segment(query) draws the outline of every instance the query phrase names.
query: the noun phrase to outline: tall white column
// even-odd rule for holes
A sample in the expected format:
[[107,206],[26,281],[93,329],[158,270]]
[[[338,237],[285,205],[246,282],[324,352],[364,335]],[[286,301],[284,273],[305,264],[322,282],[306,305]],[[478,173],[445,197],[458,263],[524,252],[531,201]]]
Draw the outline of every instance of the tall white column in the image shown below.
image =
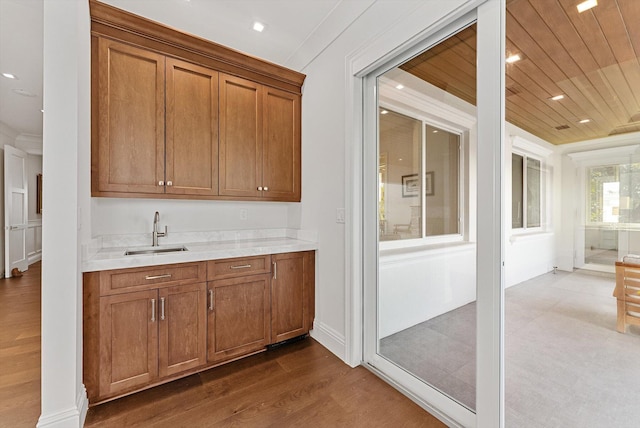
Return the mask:
[[82,427],[87,409],[86,392],[82,383],[82,284],[80,266],[79,190],[79,161],[80,145],[90,144],[89,106],[90,88],[89,82],[90,32],[88,2],[80,0],[46,0],[44,4],[44,74],[43,191],[42,309],[42,391],[41,412],[37,427]]

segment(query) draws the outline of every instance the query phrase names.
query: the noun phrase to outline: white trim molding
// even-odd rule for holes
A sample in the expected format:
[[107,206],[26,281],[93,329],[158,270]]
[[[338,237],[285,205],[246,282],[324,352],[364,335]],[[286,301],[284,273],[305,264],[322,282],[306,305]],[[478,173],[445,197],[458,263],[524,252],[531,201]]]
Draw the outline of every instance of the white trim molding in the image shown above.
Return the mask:
[[[345,350],[346,352],[345,343],[345,337],[335,330],[327,325],[318,321],[314,321],[313,329],[310,332],[310,336],[319,342],[330,351],[344,361],[346,361]],[[359,360],[357,364],[350,364],[353,368],[359,364]]]
[[84,424],[88,410],[89,403],[84,385],[82,387],[82,391],[78,394],[75,407],[74,407],[48,415],[43,414],[40,416],[36,426],[38,428],[59,428],[82,427]]

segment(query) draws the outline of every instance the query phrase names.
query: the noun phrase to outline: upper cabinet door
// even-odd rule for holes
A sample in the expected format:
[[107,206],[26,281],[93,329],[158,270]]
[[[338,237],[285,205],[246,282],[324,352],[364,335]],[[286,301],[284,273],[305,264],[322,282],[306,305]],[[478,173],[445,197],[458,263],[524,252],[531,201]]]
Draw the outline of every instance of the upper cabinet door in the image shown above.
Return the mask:
[[166,192],[174,194],[205,195],[218,195],[218,73],[213,70],[171,58],[166,59]]
[[265,87],[264,92],[263,115],[263,161],[262,165],[263,175],[262,183],[264,192],[262,197],[274,200],[300,201],[301,195],[301,136],[300,127],[301,121],[300,96],[273,88]]
[[220,109],[219,162],[220,174],[219,179],[220,195],[247,197],[261,197],[262,177],[261,165],[262,153],[262,101],[261,96],[262,86],[254,82],[220,73]]
[[92,169],[99,171],[92,184],[94,194],[101,192],[119,192],[164,193],[164,167],[164,144],[165,56],[99,37],[97,41],[98,60],[94,62],[94,74],[98,74],[97,95],[93,89],[93,94],[98,97],[98,109],[93,114],[93,120],[98,122],[97,146],[92,147]]

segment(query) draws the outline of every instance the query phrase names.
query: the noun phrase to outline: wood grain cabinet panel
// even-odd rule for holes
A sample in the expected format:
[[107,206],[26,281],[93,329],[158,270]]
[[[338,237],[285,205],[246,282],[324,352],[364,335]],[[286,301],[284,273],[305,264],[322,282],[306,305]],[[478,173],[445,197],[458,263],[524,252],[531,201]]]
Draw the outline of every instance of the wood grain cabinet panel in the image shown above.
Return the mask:
[[166,64],[166,192],[172,194],[209,195],[218,195],[218,72],[186,62],[167,57]]
[[303,74],[179,31],[94,0],[90,0],[91,32],[91,94],[92,135],[91,192],[94,197],[119,197],[279,201],[296,202],[301,201],[301,89],[305,78]]
[[258,197],[262,194],[258,189],[262,180],[261,162],[262,156],[262,85],[248,80],[224,74],[220,74],[220,137],[219,141],[220,195],[243,197]]
[[300,201],[301,169],[300,96],[233,76],[220,74],[220,195],[258,198],[262,200],[285,201]]
[[206,283],[200,283],[159,289],[159,376],[164,377],[198,367],[206,364],[206,331],[207,323]]
[[92,183],[94,192],[135,192],[156,194],[165,191],[157,185],[160,180],[164,180],[165,80],[165,56],[107,39],[101,38],[97,40],[97,59],[94,63],[94,80],[97,73],[98,98],[97,102],[99,115],[94,115],[94,124],[98,129],[98,144],[92,148],[92,164],[93,172]]
[[214,281],[208,283],[210,303],[208,314],[208,362],[216,362],[226,360],[262,349],[269,344],[270,322],[270,312],[269,289],[270,274],[264,274]]
[[315,274],[315,252],[299,252],[272,255],[271,303],[272,307],[271,334],[271,342],[275,343],[305,334],[312,328],[314,313],[314,289],[313,285]]
[[101,396],[114,395],[141,386],[148,384],[158,377],[158,335],[157,318],[155,312],[158,299],[158,294],[156,290],[152,290],[104,297],[100,297],[100,328],[99,339],[100,349],[99,392]]
[[274,200],[288,200],[299,201],[301,197],[301,169],[300,96],[273,88],[265,87],[264,91],[263,108],[263,136],[262,183],[264,191],[263,197]]

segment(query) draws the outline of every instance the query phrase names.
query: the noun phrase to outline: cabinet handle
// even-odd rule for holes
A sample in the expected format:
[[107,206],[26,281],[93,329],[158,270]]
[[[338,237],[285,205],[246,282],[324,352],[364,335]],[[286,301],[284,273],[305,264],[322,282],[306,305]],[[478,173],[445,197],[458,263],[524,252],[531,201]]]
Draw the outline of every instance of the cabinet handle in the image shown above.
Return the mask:
[[165,278],[171,278],[172,274],[163,274],[161,275],[155,275],[151,276],[149,275],[145,276],[146,281],[147,280],[151,280]]
[[163,296],[160,300],[161,306],[161,312],[160,319],[163,320],[165,319],[165,299]]
[[274,270],[273,278],[274,280],[277,279],[277,262],[273,262],[272,265],[273,263],[273,272]]
[[164,186],[164,181],[159,181],[158,184],[160,186]]
[[151,322],[155,322],[155,311],[156,313],[155,304],[155,299],[151,299]]
[[258,192],[259,191],[263,191],[263,187],[262,186],[258,186],[260,187],[257,187]]
[[167,181],[167,184],[166,185],[170,187],[171,186],[173,185],[172,181]]
[[238,269],[251,268],[251,264],[244,264],[246,265],[230,266],[230,269]]
[[212,311],[214,310],[214,300],[213,289],[209,289],[209,295],[210,301],[209,306],[209,310]]
[[263,189],[264,191],[268,191],[268,187],[265,186]]

